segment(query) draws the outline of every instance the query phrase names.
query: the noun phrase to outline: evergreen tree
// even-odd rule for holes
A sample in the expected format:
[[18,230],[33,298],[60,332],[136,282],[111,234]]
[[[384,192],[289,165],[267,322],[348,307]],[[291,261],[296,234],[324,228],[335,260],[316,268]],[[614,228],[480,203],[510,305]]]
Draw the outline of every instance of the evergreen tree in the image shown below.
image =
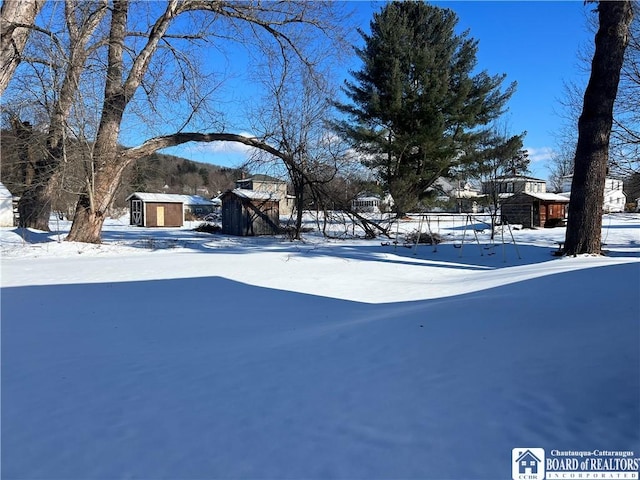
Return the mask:
[[453,11],[428,5],[422,2],[394,2],[386,5],[370,22],[371,35],[360,31],[365,43],[363,48],[355,50],[363,63],[362,70],[351,72],[354,81],[346,81],[344,91],[351,100],[351,104],[338,104],[338,109],[347,115],[346,119],[336,123],[336,129],[353,141],[356,148],[366,155],[366,164],[374,170],[382,183],[394,197],[397,213],[404,213],[415,206],[424,190],[464,157],[484,135],[484,127],[503,113],[506,102],[514,92],[515,84],[501,91],[504,75],[491,76],[485,72],[475,74],[477,41],[468,37],[468,31],[459,35],[454,32],[458,19]]

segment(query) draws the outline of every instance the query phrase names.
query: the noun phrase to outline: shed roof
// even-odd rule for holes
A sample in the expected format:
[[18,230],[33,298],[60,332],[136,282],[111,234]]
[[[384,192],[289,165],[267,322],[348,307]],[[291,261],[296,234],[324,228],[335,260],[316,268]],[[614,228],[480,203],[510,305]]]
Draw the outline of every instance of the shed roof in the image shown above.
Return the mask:
[[569,198],[560,194],[541,192],[533,193],[535,192],[520,192],[513,195],[507,201],[515,197],[516,198],[522,195],[531,197],[539,200],[546,201],[550,201],[564,203],[569,203]]
[[213,202],[197,195],[187,195],[171,194],[157,193],[135,192],[126,198],[128,202],[131,198],[136,197],[144,202],[155,203],[182,203],[186,205],[213,205]]
[[278,201],[280,200],[279,196],[278,196],[273,193],[268,192],[243,189],[236,188],[227,192],[227,194],[231,193],[239,197],[248,199],[253,200],[271,200]]
[[540,200],[546,201],[550,201],[567,203],[569,202],[569,198],[565,196],[553,193],[541,192],[534,193],[532,192],[525,192],[525,194]]

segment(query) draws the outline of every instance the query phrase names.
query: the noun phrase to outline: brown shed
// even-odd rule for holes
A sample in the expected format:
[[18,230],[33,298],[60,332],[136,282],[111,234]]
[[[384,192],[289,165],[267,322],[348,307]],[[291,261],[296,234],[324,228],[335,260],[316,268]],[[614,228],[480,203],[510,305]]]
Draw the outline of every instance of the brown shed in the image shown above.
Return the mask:
[[569,202],[569,198],[561,195],[550,193],[530,193],[520,192],[510,197],[503,202],[501,206],[501,220],[510,224],[520,224],[525,228],[553,226],[564,220],[566,215],[566,208]]
[[184,215],[184,209],[183,196],[167,194],[135,192],[126,199],[130,205],[130,225],[149,227],[179,227],[183,225]]
[[242,189],[234,189],[222,194],[222,232],[226,234],[242,236],[265,235],[271,235],[279,233],[279,200],[269,193]]

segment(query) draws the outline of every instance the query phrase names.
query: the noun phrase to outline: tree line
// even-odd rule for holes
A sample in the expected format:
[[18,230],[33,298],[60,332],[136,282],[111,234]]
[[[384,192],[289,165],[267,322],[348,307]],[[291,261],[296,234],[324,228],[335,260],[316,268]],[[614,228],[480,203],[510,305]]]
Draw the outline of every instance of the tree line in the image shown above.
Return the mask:
[[[102,225],[127,171],[159,150],[189,142],[235,141],[253,149],[252,162],[276,165],[286,172],[297,202],[296,234],[299,238],[304,205],[334,205],[341,197],[335,183],[363,177],[363,168],[393,197],[398,216],[418,205],[429,188],[440,176],[489,175],[497,170],[526,169],[527,161],[521,150],[526,131],[513,134],[499,123],[516,86],[501,75],[477,69],[477,42],[468,32],[456,33],[457,17],[454,11],[420,2],[390,2],[373,15],[368,32],[358,30],[362,46],[354,49],[363,66],[338,88],[334,71],[341,54],[353,48],[346,2],[288,2],[175,0],[134,3],[127,0],[63,1],[26,0],[2,4],[2,69],[3,115],[17,137],[37,128],[46,139],[38,152],[24,150],[24,189],[19,206],[21,226],[47,230],[54,188],[69,163],[74,165],[76,205],[68,241],[99,242]],[[608,146],[583,140],[589,135],[603,135],[610,116],[607,109],[597,111],[598,127],[589,119],[591,103],[607,106],[615,98],[632,16],[631,2],[599,2],[599,24],[590,85],[585,96],[575,163],[577,179],[586,184],[596,174],[581,177],[580,163],[607,163]],[[219,96],[220,74],[206,67],[207,51],[222,50],[232,42],[245,47],[260,94],[250,106],[249,124],[230,129]],[[129,128],[144,125],[146,134],[132,146],[122,146]],[[585,249],[580,241],[566,243],[569,254]],[[615,60],[604,70],[598,60],[609,53]],[[584,212],[577,203],[570,211]],[[233,132],[252,131],[251,137]]]
[[[113,210],[118,211],[126,206],[126,197],[136,191],[159,192],[195,195],[210,197],[234,187],[236,180],[242,176],[241,168],[228,168],[206,163],[197,162],[171,155],[156,152],[134,163],[124,172],[112,204]],[[5,130],[1,132],[0,153],[2,160],[2,182],[16,197],[21,197],[30,180],[34,159],[46,152],[46,134],[34,130],[30,125],[14,125],[15,130]],[[52,210],[72,220],[76,205],[82,171],[80,160],[83,156],[82,145],[69,142],[66,148],[66,161],[51,181],[52,186],[50,198]]]

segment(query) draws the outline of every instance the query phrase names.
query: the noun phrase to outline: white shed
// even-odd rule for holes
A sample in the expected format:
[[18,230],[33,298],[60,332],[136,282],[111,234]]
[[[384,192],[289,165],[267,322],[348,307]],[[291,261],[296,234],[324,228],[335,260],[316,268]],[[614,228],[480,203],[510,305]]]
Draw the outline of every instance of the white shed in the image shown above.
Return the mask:
[[5,186],[0,182],[0,227],[10,227],[14,226],[13,200],[13,196]]

